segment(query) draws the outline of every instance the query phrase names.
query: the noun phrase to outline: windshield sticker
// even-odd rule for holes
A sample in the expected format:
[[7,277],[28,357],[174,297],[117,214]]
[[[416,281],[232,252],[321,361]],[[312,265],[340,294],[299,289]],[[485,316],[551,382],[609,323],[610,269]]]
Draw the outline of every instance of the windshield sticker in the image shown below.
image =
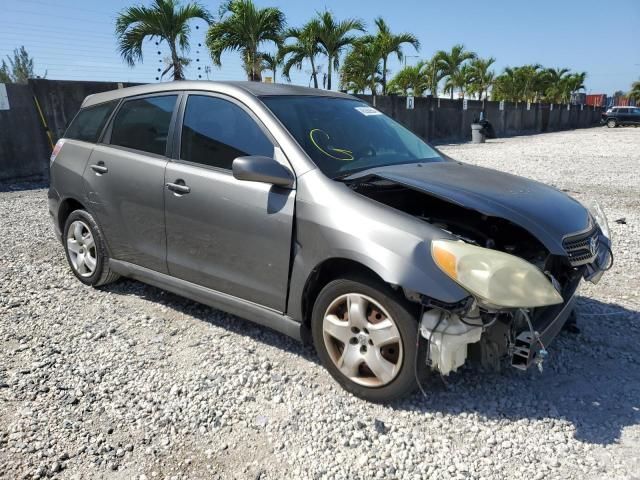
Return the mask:
[[355,107],[355,109],[364,115],[367,116],[382,115],[382,113],[374,108],[366,106],[367,107]]
[[318,129],[314,129],[310,131],[309,136],[314,146],[325,155],[333,159],[341,161],[350,161],[354,160],[353,154],[350,150],[333,147],[333,146],[329,144],[330,137],[324,130]]

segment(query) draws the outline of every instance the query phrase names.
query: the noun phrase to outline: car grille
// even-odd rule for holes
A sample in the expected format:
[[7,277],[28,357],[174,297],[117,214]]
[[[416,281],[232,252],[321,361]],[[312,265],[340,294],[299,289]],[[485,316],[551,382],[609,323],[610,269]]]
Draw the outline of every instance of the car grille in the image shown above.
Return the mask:
[[563,240],[563,246],[568,256],[570,264],[574,267],[590,263],[594,260],[597,255],[599,244],[599,232],[597,226],[588,231],[580,234],[565,237]]

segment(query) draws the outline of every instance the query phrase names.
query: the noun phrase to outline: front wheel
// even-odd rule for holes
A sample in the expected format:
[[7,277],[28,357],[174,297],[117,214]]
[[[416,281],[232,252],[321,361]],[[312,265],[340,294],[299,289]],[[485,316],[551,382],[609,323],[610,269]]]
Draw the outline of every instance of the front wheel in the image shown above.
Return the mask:
[[416,314],[400,294],[381,282],[365,278],[336,279],[323,288],[314,305],[312,317],[312,332],[314,344],[323,365],[344,389],[368,401],[384,403],[403,397],[412,392],[417,387],[415,369],[418,328]]
[[607,122],[608,129],[609,128],[615,128],[617,125],[617,121],[614,119],[609,119]]

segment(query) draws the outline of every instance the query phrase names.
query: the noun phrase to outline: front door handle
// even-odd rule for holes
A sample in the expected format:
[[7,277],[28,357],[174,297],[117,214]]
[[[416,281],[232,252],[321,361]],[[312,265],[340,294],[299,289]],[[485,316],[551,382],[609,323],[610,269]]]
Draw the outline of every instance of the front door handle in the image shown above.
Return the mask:
[[91,165],[91,169],[99,175],[104,174],[108,172],[108,168],[105,166],[103,162],[99,162],[98,164]]
[[180,180],[176,180],[176,182],[174,183],[166,183],[166,188],[171,191],[172,191],[176,194],[181,195],[190,193],[190,187],[184,184],[184,181]]

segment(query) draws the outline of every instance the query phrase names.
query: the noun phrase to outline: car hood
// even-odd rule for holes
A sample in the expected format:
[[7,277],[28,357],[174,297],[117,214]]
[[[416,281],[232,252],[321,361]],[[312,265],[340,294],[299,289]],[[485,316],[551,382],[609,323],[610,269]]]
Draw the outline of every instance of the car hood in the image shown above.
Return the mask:
[[398,165],[370,169],[351,176],[349,180],[374,176],[400,184],[490,216],[503,218],[525,229],[538,238],[552,254],[565,255],[562,243],[562,237],[582,231],[590,226],[590,216],[586,208],[572,198],[557,189],[529,179],[494,170],[453,161]]

